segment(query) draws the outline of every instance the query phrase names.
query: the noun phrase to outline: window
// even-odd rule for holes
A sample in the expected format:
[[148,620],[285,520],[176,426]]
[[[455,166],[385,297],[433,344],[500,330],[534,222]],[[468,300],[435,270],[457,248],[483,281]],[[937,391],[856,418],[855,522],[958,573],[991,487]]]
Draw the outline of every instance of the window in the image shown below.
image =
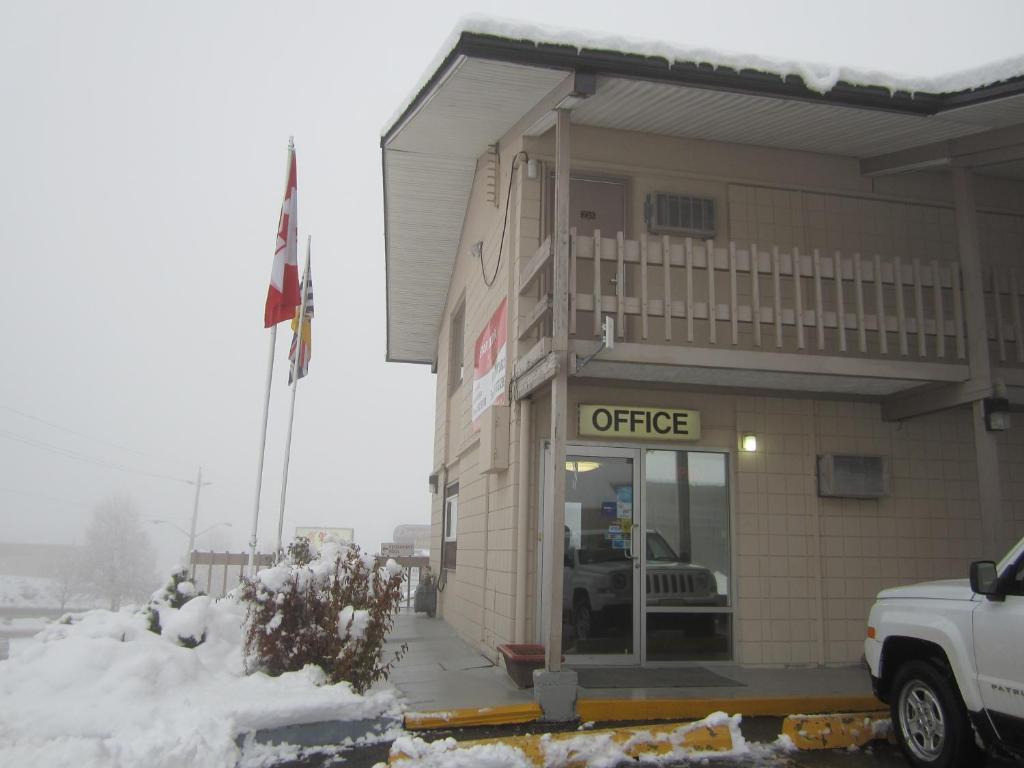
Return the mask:
[[446,488],[444,508],[443,525],[442,567],[447,569],[454,570],[456,566],[457,541],[458,503],[458,483],[453,483]]
[[455,391],[462,383],[464,379],[464,352],[465,302],[462,301],[451,317],[450,328],[449,373],[449,392]]

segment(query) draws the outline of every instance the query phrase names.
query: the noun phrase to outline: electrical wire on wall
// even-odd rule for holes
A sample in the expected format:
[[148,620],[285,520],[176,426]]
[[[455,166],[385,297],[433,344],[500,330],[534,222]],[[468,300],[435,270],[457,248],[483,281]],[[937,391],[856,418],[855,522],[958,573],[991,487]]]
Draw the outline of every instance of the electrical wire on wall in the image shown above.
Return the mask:
[[503,223],[497,259],[493,274],[489,280],[486,275],[483,262],[483,255],[482,250],[480,256],[480,265],[482,277],[487,288],[491,287],[496,279],[500,267],[504,241],[506,233],[511,199],[511,190],[517,163],[522,159],[529,159],[528,154],[524,151],[520,151],[514,157],[511,165],[509,182],[506,194],[506,203],[503,218]]

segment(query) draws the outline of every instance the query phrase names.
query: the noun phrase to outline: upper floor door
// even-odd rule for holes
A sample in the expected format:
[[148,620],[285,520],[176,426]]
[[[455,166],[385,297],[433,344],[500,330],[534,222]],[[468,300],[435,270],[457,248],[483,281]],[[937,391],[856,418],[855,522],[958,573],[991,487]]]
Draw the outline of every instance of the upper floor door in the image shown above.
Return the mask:
[[[628,238],[626,209],[627,201],[627,184],[625,180],[607,177],[573,175],[570,180],[570,201],[569,224],[579,236],[590,237],[599,229],[602,239],[615,239],[620,231]],[[601,266],[600,284],[602,296],[615,296],[619,279],[615,261],[605,261]],[[581,290],[592,291],[595,267],[589,260],[577,261],[577,284]],[[548,235],[552,235],[554,226],[553,176],[549,176],[546,198],[546,225]],[[633,278],[629,268],[624,268],[623,291],[629,295]],[[580,320],[579,329],[589,329],[594,326],[588,312],[587,317]],[[620,335],[625,334],[625,328],[619,328]]]

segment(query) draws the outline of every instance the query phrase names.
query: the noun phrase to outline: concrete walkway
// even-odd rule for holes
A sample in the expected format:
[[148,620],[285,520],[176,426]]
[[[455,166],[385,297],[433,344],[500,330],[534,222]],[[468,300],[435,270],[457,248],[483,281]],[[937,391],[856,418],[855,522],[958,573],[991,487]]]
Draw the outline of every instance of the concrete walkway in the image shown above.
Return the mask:
[[[533,702],[533,689],[518,690],[500,664],[496,666],[478,650],[458,637],[449,625],[440,619],[404,612],[398,616],[389,644],[391,650],[405,642],[409,644],[409,651],[392,673],[389,681],[405,695],[410,709],[424,712],[429,711],[519,705]],[[866,668],[859,665],[834,668],[749,668],[717,664],[708,666],[709,670],[740,684],[735,686],[631,688],[579,688],[579,699],[625,700],[706,699],[751,699],[842,696],[855,697],[871,696],[870,679]]]

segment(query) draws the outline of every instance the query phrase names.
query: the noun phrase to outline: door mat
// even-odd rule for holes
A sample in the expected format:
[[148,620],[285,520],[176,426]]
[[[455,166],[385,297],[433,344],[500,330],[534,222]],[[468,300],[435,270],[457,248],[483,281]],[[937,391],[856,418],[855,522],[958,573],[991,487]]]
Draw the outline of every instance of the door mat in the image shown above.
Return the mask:
[[654,688],[677,687],[744,687],[743,684],[717,674],[706,668],[700,667],[662,668],[608,667],[600,668],[580,667],[574,669],[577,673],[579,686],[583,688]]

